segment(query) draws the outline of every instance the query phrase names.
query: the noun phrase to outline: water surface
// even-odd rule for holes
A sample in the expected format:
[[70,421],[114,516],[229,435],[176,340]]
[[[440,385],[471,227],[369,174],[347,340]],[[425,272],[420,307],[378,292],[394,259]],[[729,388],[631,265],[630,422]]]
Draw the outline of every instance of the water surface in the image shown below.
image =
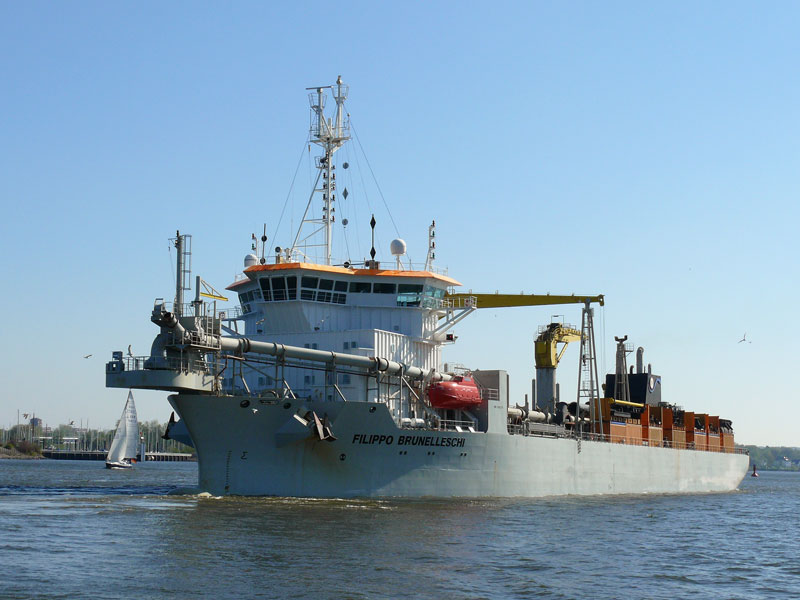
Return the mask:
[[0,598],[427,598],[797,598],[800,582],[798,509],[800,505],[800,473],[763,473],[759,479],[746,478],[737,492],[721,494],[457,501],[375,501],[202,497],[193,492],[198,475],[195,463],[145,463],[125,471],[107,470],[102,462],[1,460],[0,469]]

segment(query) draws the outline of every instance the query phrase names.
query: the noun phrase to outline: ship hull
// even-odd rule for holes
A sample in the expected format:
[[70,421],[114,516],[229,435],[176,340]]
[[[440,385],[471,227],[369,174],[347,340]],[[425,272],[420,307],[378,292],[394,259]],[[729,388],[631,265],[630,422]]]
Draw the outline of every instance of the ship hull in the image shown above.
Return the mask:
[[[567,495],[723,492],[736,489],[747,471],[749,460],[746,455],[618,444],[562,438],[483,433],[398,429],[385,405],[365,402],[310,402],[294,400],[272,404],[238,398],[181,394],[170,396],[170,402],[188,427],[198,453],[200,489],[213,494],[258,495],[309,497],[533,497]],[[295,416],[313,412],[321,418],[327,415],[335,441],[322,440],[310,429],[302,429]]]

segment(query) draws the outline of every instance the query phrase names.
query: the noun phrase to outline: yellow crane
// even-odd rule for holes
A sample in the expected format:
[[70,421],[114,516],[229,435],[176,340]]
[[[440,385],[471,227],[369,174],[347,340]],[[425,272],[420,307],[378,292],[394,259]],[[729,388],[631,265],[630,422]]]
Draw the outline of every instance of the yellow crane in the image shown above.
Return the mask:
[[[555,374],[556,368],[570,342],[584,339],[581,331],[559,323],[551,323],[541,331],[535,342],[536,381],[535,402],[540,409],[554,412],[558,395]],[[584,321],[587,314],[592,315],[588,307],[592,302],[604,306],[604,295],[578,295],[526,294],[474,293],[470,291],[466,293],[449,293],[444,297],[457,306],[470,306],[477,309],[569,304],[584,304]],[[589,326],[590,338],[592,348],[589,363],[593,363],[594,357],[593,334]],[[596,381],[590,387],[593,391],[597,384]],[[595,368],[597,365],[590,364],[586,368]],[[590,393],[593,397],[595,392]]]
[[562,357],[568,344],[573,341],[580,341],[583,337],[581,331],[557,322],[553,322],[542,328],[534,343],[534,349],[536,369],[536,391],[535,398],[537,406],[542,410],[547,410],[554,414],[558,398],[558,394],[556,382],[556,368]]
[[[577,303],[586,306],[591,303],[597,303],[604,306],[604,295],[580,295],[524,294],[476,293],[470,292],[464,293],[447,293],[445,298],[459,305],[470,305],[479,309],[531,306],[559,305]],[[556,368],[569,342],[581,340],[581,332],[559,323],[551,323],[540,333],[535,342],[535,358],[537,368]],[[559,350],[558,344],[564,344]]]
[[[446,331],[476,309],[573,304],[573,303],[582,304],[586,307],[591,303],[599,303],[602,307],[604,303],[604,295],[578,295],[524,294],[476,293],[470,291],[463,293],[446,292],[445,299],[450,309],[440,314],[438,319],[444,319],[444,323],[437,328],[435,334],[445,339],[455,339],[453,334],[446,334],[447,338],[443,337]],[[454,310],[461,312],[454,317]]]
[[[537,369],[544,368],[550,368],[555,369],[564,353],[568,344],[573,341],[580,341],[582,336],[581,332],[575,329],[557,322],[553,322],[543,328],[540,332],[534,343],[535,349],[535,361]],[[559,350],[558,346],[559,344],[563,344]]]
[[586,295],[516,294],[484,293],[475,293],[471,292],[465,293],[447,293],[445,298],[458,302],[465,302],[475,301],[478,309],[530,306],[556,305],[578,303],[576,304],[597,303],[604,306],[604,298],[603,294],[594,296]]

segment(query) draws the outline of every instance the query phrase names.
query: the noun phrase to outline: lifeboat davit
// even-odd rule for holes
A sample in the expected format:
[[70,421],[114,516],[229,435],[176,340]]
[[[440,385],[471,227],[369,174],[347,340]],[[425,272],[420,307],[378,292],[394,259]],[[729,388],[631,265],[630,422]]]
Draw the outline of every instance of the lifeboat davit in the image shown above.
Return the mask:
[[464,409],[468,410],[476,407],[481,404],[481,398],[480,391],[472,377],[466,376],[456,376],[450,381],[438,382],[430,386],[428,392],[428,397],[432,406],[437,409]]

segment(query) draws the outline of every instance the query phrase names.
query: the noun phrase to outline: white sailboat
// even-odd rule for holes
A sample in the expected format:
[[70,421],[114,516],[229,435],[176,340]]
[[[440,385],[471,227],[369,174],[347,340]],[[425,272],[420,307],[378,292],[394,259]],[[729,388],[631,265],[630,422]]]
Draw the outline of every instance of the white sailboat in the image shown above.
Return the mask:
[[135,461],[139,436],[138,420],[132,392],[129,391],[127,400],[106,459],[106,468],[130,468]]

